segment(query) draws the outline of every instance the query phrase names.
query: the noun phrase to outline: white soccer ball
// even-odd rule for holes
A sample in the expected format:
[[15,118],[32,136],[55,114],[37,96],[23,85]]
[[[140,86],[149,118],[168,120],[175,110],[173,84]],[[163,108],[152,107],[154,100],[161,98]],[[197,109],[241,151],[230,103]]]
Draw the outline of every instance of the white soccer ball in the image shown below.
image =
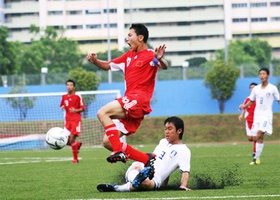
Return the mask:
[[46,135],[46,142],[49,146],[51,148],[57,150],[61,149],[65,147],[68,141],[68,135],[64,130],[63,128],[58,127],[54,127],[50,129],[49,130]]

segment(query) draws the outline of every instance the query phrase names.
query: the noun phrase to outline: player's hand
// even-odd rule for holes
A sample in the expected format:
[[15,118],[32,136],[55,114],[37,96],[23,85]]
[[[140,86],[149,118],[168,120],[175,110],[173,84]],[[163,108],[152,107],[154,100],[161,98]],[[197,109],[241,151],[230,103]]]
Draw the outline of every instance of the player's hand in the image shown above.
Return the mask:
[[166,46],[164,45],[166,44],[162,45],[156,48],[155,51],[155,57],[159,60],[162,58],[165,52]]
[[242,109],[244,109],[244,105],[242,103],[238,108],[241,110]]
[[61,110],[65,110],[65,107],[63,106],[61,106]]
[[243,116],[241,115],[240,114],[238,118],[240,122],[241,121],[242,121]]
[[72,113],[75,113],[77,111],[72,107],[68,110]]
[[191,189],[184,186],[180,186],[181,191],[182,190],[191,191]]
[[94,64],[97,59],[97,54],[95,53],[89,53],[86,58],[86,60],[87,60],[92,63]]

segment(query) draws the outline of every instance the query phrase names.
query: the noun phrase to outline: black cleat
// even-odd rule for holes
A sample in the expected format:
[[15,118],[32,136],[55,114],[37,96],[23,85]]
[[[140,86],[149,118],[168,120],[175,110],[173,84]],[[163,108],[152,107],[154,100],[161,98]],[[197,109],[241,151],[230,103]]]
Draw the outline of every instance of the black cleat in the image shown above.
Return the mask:
[[122,163],[126,163],[126,162],[128,158],[126,154],[120,151],[118,152],[117,152],[113,154],[108,157],[107,156],[107,161],[111,163],[115,163],[119,161],[124,162]]
[[115,188],[116,184],[98,184],[97,186],[97,190],[100,192],[114,192],[115,190]]
[[151,153],[148,153],[149,159],[145,165],[145,167],[151,167],[151,171],[150,169],[148,176],[150,180],[154,177],[155,170],[154,169],[155,154]]
[[132,187],[134,188],[138,188],[143,181],[148,177],[149,177],[149,174],[154,171],[152,167],[151,166],[147,166],[149,167],[146,167],[140,171],[133,181],[132,183]]

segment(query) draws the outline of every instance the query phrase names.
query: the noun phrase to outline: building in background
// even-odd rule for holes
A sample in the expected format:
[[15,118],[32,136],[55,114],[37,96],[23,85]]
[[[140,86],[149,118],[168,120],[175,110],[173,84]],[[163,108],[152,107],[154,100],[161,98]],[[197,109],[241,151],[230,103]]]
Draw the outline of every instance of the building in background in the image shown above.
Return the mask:
[[86,53],[93,50],[99,52],[105,52],[108,48],[122,50],[126,47],[125,38],[131,23],[144,23],[149,28],[150,34],[149,43],[154,47],[164,43],[167,46],[166,59],[171,60],[171,66],[181,66],[185,60],[194,57],[204,57],[209,60],[215,51],[215,50],[225,48],[225,44],[231,39],[240,38],[248,39],[251,37],[257,37],[267,40],[273,48],[273,56],[280,58],[280,11],[280,0],[214,0],[210,1],[206,0],[176,0],[172,1],[168,0],[145,0],[141,1],[137,0],[15,0],[0,0],[0,24],[9,28],[9,40],[13,41],[18,40],[25,43],[29,43],[33,35],[29,33],[29,28],[32,23],[44,30],[48,25],[58,30],[61,26],[65,30],[60,33],[69,38],[78,41],[82,51]]

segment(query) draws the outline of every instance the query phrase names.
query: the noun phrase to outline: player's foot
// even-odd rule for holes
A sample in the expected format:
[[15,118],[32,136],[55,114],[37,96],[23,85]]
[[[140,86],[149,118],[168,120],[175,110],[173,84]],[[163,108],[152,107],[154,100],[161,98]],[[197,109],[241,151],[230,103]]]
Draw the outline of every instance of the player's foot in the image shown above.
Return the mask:
[[108,157],[107,156],[107,161],[111,163],[115,163],[119,161],[124,162],[122,163],[126,163],[126,162],[128,158],[126,154],[120,151],[112,154]]
[[148,176],[150,180],[154,177],[154,173],[155,173],[154,169],[154,165],[155,157],[156,155],[152,153],[148,153],[149,158],[150,159],[146,162],[145,167],[149,167],[149,166],[151,167],[151,171],[150,171]]
[[98,184],[97,186],[97,190],[100,192],[114,192],[115,190],[115,188],[116,184]]
[[78,164],[79,162],[79,160],[77,159],[75,159],[73,160],[72,161],[73,164]]
[[253,161],[248,164],[253,165],[259,165],[261,163],[260,160],[261,159],[253,159]]
[[149,166],[147,167],[146,167],[140,171],[133,181],[132,183],[132,187],[134,188],[138,188],[143,181],[147,178],[149,177],[149,175],[153,170],[154,169],[150,166]]

